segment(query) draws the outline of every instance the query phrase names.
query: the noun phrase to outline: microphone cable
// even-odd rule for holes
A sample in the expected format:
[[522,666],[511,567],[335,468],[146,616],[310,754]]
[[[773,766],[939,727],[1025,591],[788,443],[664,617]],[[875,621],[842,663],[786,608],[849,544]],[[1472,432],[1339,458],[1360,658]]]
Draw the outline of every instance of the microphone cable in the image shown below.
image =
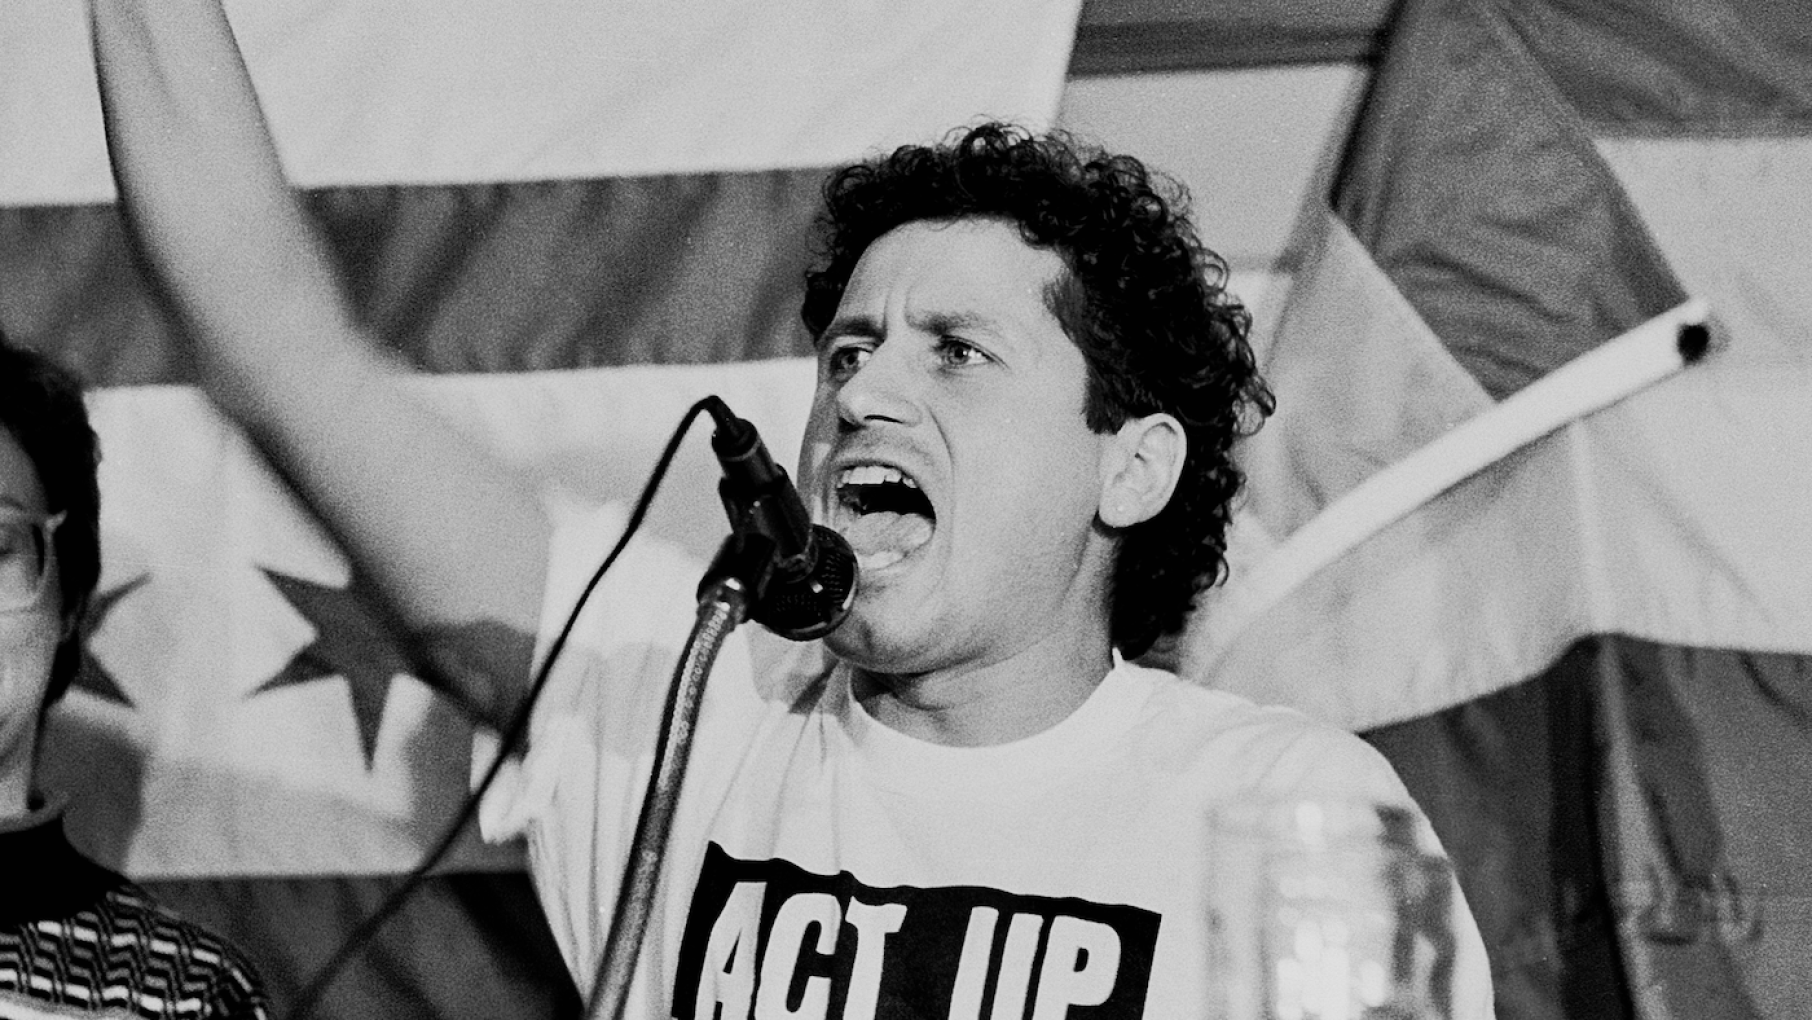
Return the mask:
[[691,405],[674,430],[647,479],[620,537],[586,584],[548,650],[527,691],[503,733],[496,755],[476,787],[467,794],[457,814],[427,855],[358,927],[344,940],[332,958],[305,985],[289,1015],[291,1020],[303,1020],[312,1014],[326,990],[419,889],[470,824],[505,763],[524,741],[533,709],[551,675],[553,665],[564,650],[584,606],[642,524],[680,446],[699,414],[709,412],[718,425],[734,417],[720,397],[706,396]]

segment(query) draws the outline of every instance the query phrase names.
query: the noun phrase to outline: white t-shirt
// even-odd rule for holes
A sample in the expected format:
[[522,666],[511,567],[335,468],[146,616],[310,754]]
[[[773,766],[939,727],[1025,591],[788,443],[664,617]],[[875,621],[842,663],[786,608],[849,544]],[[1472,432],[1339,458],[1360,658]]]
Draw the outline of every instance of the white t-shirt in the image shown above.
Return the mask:
[[[758,672],[751,669],[750,639],[738,632],[711,677],[627,1014],[633,1017],[859,1017],[1014,1018],[1203,1016],[1208,987],[1208,816],[1214,805],[1260,799],[1353,798],[1410,803],[1389,765],[1363,741],[1294,713],[1186,684],[1167,673],[1118,662],[1085,704],[1054,728],[1006,745],[966,749],[925,743],[881,726],[849,694],[848,672],[814,646],[797,646]],[[532,876],[569,969],[589,992],[651,764],[662,699],[693,618],[697,566],[658,543],[635,541],[594,596],[535,711],[527,758],[502,776],[480,815],[487,839],[527,836]],[[609,512],[561,529],[554,542],[543,645],[621,525]],[[1490,1016],[1489,980],[1475,927],[1456,894],[1459,959],[1456,1017]]]

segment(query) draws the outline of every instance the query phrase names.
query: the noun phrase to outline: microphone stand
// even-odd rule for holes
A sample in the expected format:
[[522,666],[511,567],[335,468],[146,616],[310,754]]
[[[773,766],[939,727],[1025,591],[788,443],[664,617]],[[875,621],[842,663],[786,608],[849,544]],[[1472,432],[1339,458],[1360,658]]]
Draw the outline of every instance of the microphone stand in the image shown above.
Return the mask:
[[584,1016],[593,1020],[622,1020],[647,924],[692,743],[706,680],[725,640],[765,592],[774,569],[774,542],[758,532],[737,530],[726,539],[700,584],[697,618],[678,663],[665,701],[653,772],[646,791],[627,858],[612,921],[593,981],[593,998]]

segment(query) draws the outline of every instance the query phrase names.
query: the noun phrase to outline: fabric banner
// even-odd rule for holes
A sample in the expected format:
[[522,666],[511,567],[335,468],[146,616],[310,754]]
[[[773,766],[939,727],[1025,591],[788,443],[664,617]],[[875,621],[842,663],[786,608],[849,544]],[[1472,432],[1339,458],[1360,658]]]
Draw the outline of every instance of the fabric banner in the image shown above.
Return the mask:
[[1784,790],[1812,785],[1805,686],[1812,648],[1812,535],[1802,524],[1812,484],[1812,261],[1802,237],[1812,218],[1812,38],[1790,4],[1658,0],[1634,5],[1412,0],[1400,12],[1326,210],[1319,252],[1297,280],[1266,363],[1281,409],[1243,452],[1252,495],[1236,527],[1233,581],[1198,610],[1179,653],[1194,678],[1365,730],[1396,764],[1449,845],[1493,958],[1501,1017],[1731,1017],[1800,1015],[1812,1008],[1802,980],[1812,819]]
[[[632,498],[688,404],[712,392],[759,425],[777,452],[797,447],[814,374],[796,312],[824,168],[993,116],[1044,126],[1053,120],[1077,16],[1076,0],[970,3],[453,3],[425,12],[401,0],[314,0],[301,4],[226,4],[290,174],[325,233],[362,321],[423,376],[411,382],[461,427],[556,490],[585,499]],[[20,0],[0,12],[0,324],[9,338],[52,354],[85,377],[102,448],[104,571],[90,623],[88,666],[50,722],[39,784],[70,795],[69,829],[79,846],[252,951],[283,1012],[297,989],[436,839],[467,791],[472,727],[447,698],[411,676],[359,574],[283,482],[198,392],[182,347],[133,259],[113,199],[81,4]],[[326,1000],[317,1016],[471,1017],[571,1015],[576,1002],[513,848],[467,841]],[[703,436],[688,443],[651,516],[650,528],[708,556],[725,529]]]
[[1072,76],[1127,74],[1373,60],[1381,48],[1393,4],[1385,0],[1088,0],[1084,1],[1070,68]]

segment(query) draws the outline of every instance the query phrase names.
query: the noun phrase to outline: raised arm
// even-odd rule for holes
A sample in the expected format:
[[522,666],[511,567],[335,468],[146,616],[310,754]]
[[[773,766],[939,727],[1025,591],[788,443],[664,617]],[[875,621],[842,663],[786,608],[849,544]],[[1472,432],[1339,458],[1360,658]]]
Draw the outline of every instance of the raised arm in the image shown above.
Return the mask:
[[381,357],[355,321],[335,273],[286,182],[235,41],[218,0],[91,0],[91,19],[110,152],[133,235],[188,329],[206,389],[299,487],[407,625],[443,638],[429,643],[438,657],[455,645],[469,667],[436,671],[468,707],[493,723],[505,717],[519,695],[542,593],[549,526],[534,488],[480,446],[466,440],[398,385],[400,370]]

